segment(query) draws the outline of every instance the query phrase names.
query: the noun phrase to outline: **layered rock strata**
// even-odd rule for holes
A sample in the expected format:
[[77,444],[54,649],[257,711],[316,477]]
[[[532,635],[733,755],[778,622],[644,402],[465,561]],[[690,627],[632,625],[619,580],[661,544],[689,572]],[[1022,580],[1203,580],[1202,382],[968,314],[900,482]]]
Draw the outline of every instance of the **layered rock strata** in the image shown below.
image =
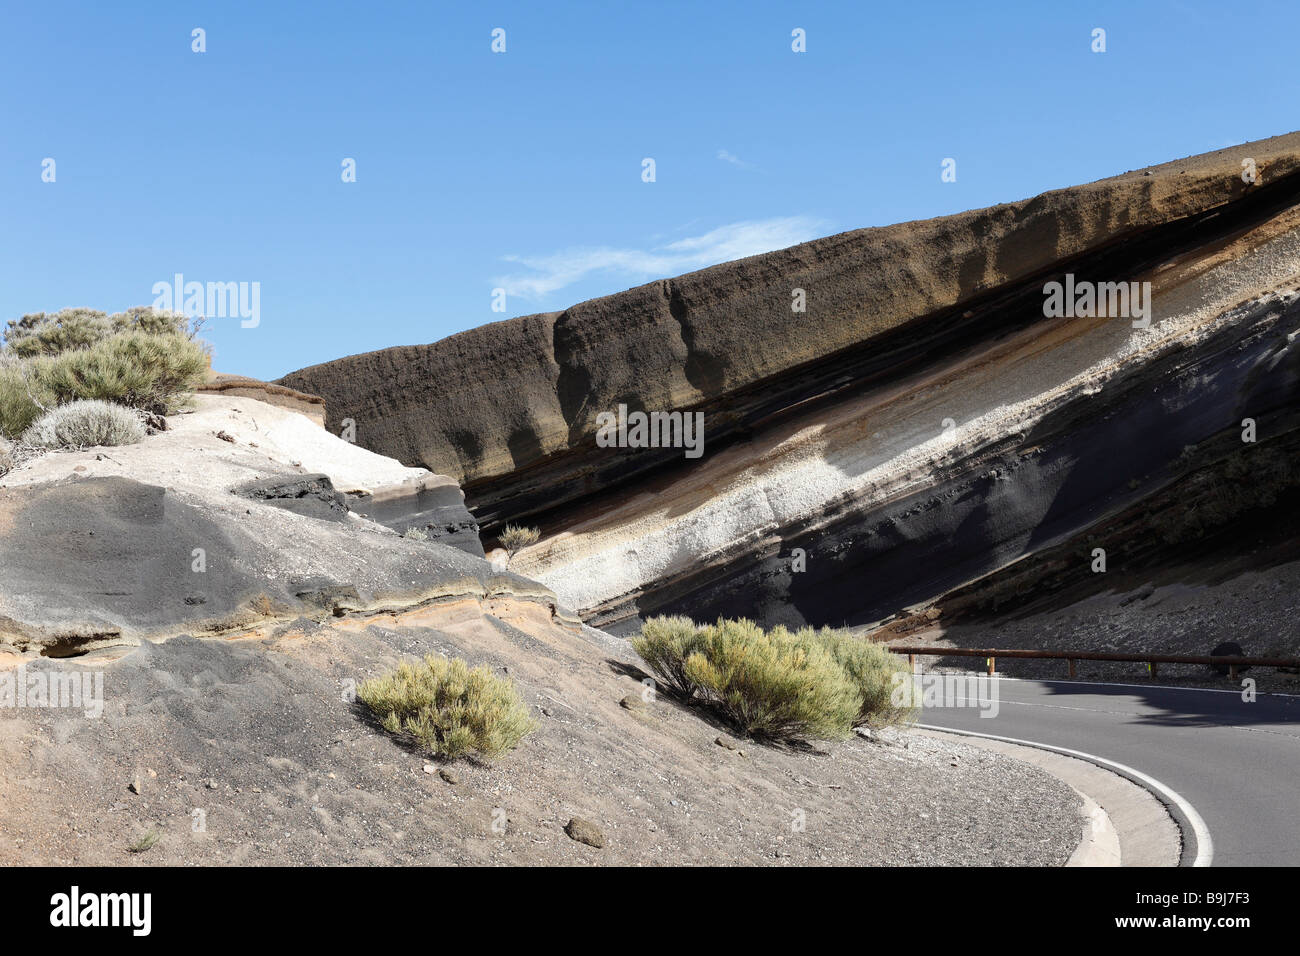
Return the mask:
[[[356,356],[288,375],[282,383],[325,396],[331,420],[354,418],[359,443],[460,478],[474,514],[490,533],[508,520],[540,524],[544,539],[518,556],[511,567],[542,581],[597,626],[628,628],[647,613],[744,614],[769,622],[864,623],[924,600],[1062,541],[1188,476],[1189,449],[1212,446],[1255,422],[1254,450],[1276,449],[1295,428],[1295,291],[1300,282],[1300,135],[1291,134],[959,216],[848,233],[649,285],[553,313],[497,323],[435,343]],[[701,411],[705,416],[705,455],[689,461],[679,448],[604,448],[596,442],[597,416],[621,406],[643,411]],[[1149,324],[1128,313],[1053,317],[1045,307],[1046,284],[1151,283]],[[1258,181],[1243,182],[1242,160],[1254,159]],[[806,295],[807,313],[791,312],[792,294]]]

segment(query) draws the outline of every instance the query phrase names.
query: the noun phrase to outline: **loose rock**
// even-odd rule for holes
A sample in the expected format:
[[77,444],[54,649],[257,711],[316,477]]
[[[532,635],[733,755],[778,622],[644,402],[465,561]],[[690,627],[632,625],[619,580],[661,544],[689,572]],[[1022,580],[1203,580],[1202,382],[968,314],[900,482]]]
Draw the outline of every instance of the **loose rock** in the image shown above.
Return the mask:
[[603,833],[596,825],[580,817],[572,817],[565,827],[566,834],[575,841],[597,848],[603,848],[605,844]]

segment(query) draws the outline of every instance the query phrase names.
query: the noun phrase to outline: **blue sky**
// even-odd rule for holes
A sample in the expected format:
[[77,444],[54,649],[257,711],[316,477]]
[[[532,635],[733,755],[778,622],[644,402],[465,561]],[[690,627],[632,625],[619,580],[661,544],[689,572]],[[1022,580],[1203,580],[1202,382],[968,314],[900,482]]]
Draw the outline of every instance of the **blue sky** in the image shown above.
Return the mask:
[[[260,282],[260,323],[252,329],[229,317],[209,324],[218,369],[270,379],[307,364],[391,345],[428,342],[500,318],[554,309],[720,261],[854,228],[924,218],[1011,200],[1137,167],[1300,128],[1294,68],[1300,6],[1253,2],[1248,9],[1200,0],[1100,3],[496,3],[6,3],[0,36],[0,319],[76,305],[114,311],[154,301],[153,286],[181,272],[189,282]],[[957,182],[941,183],[940,162],[957,160]],[[791,51],[792,29],[806,30],[807,53]],[[1095,27],[1106,29],[1106,53],[1089,49]],[[506,30],[506,53],[491,52],[491,31]],[[341,182],[341,163],[355,158],[357,182]],[[507,288],[505,314],[491,311],[496,287]],[[206,30],[206,53],[190,50],[195,27]],[[641,181],[645,157],[655,159],[656,182]],[[42,182],[44,159],[55,159],[55,182]]]

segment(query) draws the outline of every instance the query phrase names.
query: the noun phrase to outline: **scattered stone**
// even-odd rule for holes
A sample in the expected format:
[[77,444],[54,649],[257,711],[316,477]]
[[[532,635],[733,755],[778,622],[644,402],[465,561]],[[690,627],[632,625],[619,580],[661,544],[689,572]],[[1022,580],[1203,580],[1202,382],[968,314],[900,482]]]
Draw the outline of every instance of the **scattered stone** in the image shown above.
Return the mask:
[[854,730],[855,734],[861,738],[867,740],[874,740],[873,735],[870,729],[866,727],[856,727]]
[[214,790],[218,788],[217,782],[213,779],[210,778],[205,781],[205,787],[210,790]]
[[738,750],[738,744],[734,741],[724,736],[720,735],[715,738],[715,744],[729,750],[734,751]]
[[459,776],[452,770],[447,768],[443,768],[438,771],[440,777],[449,784],[454,785],[458,784],[460,780]]
[[433,764],[429,763],[425,763],[422,768],[424,773],[429,774],[433,774],[438,770]]
[[603,848],[605,843],[602,831],[591,822],[579,817],[572,817],[565,827],[566,834],[575,841],[597,848]]
[[644,701],[638,695],[628,695],[620,700],[620,706],[629,711],[636,713],[644,713],[647,709]]
[[236,439],[223,430],[219,430],[216,434],[216,437],[221,440],[231,443],[235,443]]
[[139,776],[138,775],[132,779],[128,786],[129,790],[137,795],[142,793],[143,785]]

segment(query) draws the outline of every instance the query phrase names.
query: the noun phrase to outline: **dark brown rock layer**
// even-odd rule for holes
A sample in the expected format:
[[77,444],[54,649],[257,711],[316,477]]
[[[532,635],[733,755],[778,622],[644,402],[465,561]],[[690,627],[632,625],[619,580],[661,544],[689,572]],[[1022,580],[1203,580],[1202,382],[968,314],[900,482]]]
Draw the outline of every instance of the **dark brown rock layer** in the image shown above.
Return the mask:
[[[872,355],[901,363],[910,359],[898,336],[920,342],[953,339],[968,305],[996,301],[999,291],[1139,240],[1159,227],[1171,229],[1249,197],[1293,190],[1300,163],[1300,134],[1293,133],[1003,205],[922,222],[853,231],[638,287],[554,313],[526,316],[474,329],[429,345],[399,347],[341,359],[288,374],[281,384],[325,397],[330,428],[351,417],[360,445],[462,480],[471,504],[488,527],[615,484],[680,454],[593,455],[595,416],[622,403],[645,410],[706,409],[710,442],[727,440],[766,415],[838,387],[837,370],[849,379],[883,371]],[[1254,186],[1241,181],[1241,160],[1254,158],[1261,178]],[[791,296],[796,287],[807,293],[807,314],[791,313]]]

